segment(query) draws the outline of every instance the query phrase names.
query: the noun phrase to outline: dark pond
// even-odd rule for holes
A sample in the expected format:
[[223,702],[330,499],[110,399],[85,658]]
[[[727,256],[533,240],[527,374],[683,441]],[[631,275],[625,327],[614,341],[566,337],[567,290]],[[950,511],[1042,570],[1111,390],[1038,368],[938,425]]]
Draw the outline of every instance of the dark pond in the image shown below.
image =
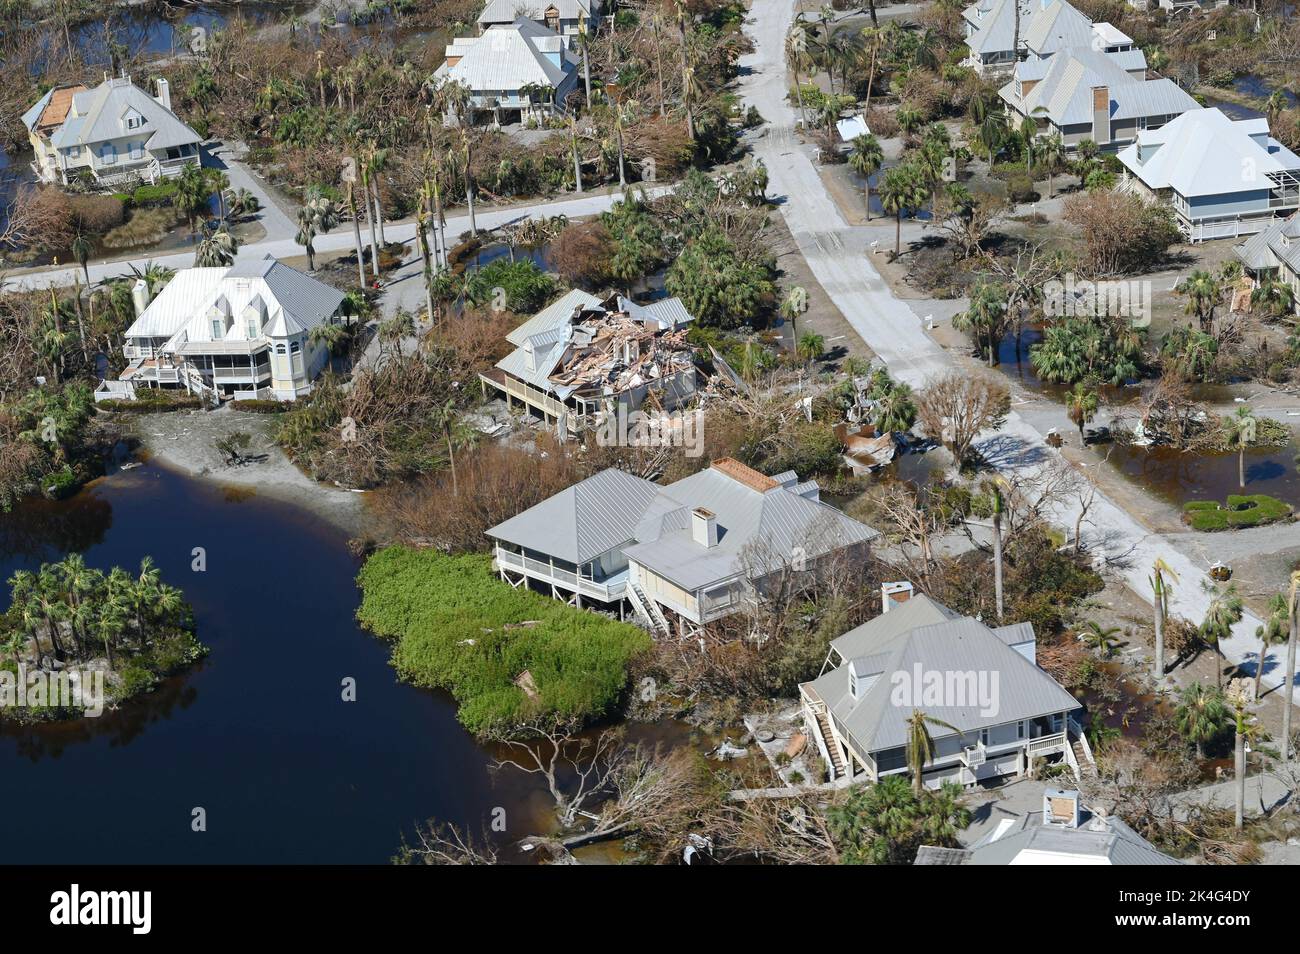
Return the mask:
[[[0,518],[0,569],[4,576],[77,550],[95,567],[136,566],[144,555],[154,556],[167,582],[180,586],[194,605],[199,635],[212,651],[201,667],[118,712],[64,726],[0,729],[6,811],[0,814],[0,839],[7,857],[50,862],[294,862],[384,863],[414,824],[432,815],[480,830],[493,806],[505,807],[510,831],[523,835],[544,821],[546,804],[516,773],[494,784],[485,767],[489,755],[458,726],[450,698],[400,684],[388,664],[387,646],[355,625],[357,561],[347,552],[344,533],[303,510],[187,479],[153,464],[113,476],[65,503],[31,502]],[[206,547],[207,572],[191,572],[191,549]],[[190,832],[191,810],[206,808],[208,831]],[[341,702],[341,679],[357,681],[357,702]]]
[[1245,456],[1245,489],[1239,487],[1238,457],[1236,453],[1197,453],[1177,451],[1166,447],[1149,448],[1117,445],[1108,449],[1110,462],[1122,473],[1176,505],[1195,499],[1222,500],[1230,494],[1268,494],[1300,508],[1300,475],[1293,460],[1299,449],[1293,444],[1285,447],[1248,450]]

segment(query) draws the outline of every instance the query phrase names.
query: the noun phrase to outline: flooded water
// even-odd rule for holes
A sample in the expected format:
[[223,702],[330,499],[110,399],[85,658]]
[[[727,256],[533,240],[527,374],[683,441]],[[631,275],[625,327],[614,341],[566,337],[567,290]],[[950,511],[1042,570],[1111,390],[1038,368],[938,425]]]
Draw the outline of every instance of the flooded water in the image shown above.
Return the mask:
[[1231,494],[1268,494],[1300,509],[1300,475],[1293,460],[1300,448],[1293,444],[1284,447],[1249,449],[1245,456],[1245,489],[1239,486],[1237,453],[1198,453],[1177,451],[1167,447],[1148,448],[1118,445],[1109,450],[1111,464],[1125,475],[1179,507],[1190,500],[1222,500]]
[[[198,636],[212,651],[199,668],[171,681],[163,690],[101,718],[61,726],[0,729],[6,811],[0,814],[0,839],[7,857],[55,862],[296,862],[384,863],[415,824],[432,815],[479,831],[492,806],[505,807],[510,830],[522,835],[545,822],[547,801],[515,773],[494,784],[485,766],[490,754],[460,728],[450,697],[400,684],[388,663],[388,647],[355,624],[357,560],[348,553],[344,533],[304,511],[254,496],[224,494],[220,489],[148,464],[116,475],[66,502],[32,501],[0,517],[0,577],[78,551],[94,567],[136,566],[144,555],[154,556],[166,581],[182,588],[195,609]],[[190,832],[191,810],[198,805],[207,811],[208,832]],[[191,572],[191,550],[206,548],[207,572]],[[356,679],[357,702],[341,702],[341,680]]]

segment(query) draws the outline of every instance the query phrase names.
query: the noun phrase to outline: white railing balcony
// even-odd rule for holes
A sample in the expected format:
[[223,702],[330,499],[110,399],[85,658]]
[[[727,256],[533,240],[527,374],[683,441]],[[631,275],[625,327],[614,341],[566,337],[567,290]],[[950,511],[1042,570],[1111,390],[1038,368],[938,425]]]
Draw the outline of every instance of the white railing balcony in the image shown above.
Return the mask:
[[963,747],[960,755],[962,763],[968,768],[976,768],[983,765],[987,759],[987,749],[983,743],[979,742],[972,746]]
[[545,561],[539,560],[497,547],[495,555],[498,566],[528,575],[543,582],[548,582],[569,590],[607,602],[611,602],[623,598],[626,578],[622,577],[616,582],[597,581]]
[[1065,731],[1061,731],[1029,740],[1025,743],[1025,755],[1041,755],[1054,753],[1068,747],[1068,742]]

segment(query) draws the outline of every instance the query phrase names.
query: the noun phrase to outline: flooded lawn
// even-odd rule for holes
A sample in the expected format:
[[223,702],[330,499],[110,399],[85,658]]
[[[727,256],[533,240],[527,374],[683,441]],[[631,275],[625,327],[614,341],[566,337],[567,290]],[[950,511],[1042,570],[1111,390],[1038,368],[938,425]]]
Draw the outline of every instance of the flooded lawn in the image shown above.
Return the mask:
[[1300,477],[1293,459],[1300,449],[1293,443],[1287,446],[1248,450],[1245,456],[1246,488],[1239,487],[1237,453],[1182,452],[1165,447],[1149,448],[1117,445],[1110,449],[1110,461],[1121,473],[1175,505],[1180,506],[1190,500],[1222,500],[1230,494],[1267,494],[1300,509]]

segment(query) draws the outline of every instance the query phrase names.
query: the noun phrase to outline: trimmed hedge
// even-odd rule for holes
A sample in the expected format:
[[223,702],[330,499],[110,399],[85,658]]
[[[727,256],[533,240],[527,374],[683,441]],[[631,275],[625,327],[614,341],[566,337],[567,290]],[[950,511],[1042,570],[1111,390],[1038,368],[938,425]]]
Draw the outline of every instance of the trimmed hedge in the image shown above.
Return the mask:
[[1215,531],[1259,526],[1292,519],[1292,509],[1289,505],[1271,496],[1259,495],[1228,495],[1224,506],[1214,501],[1189,501],[1184,508],[1184,520],[1198,531]]
[[[461,724],[479,735],[509,730],[532,718],[553,715],[591,721],[609,711],[625,688],[630,661],[650,647],[650,637],[642,630],[502,582],[492,575],[488,555],[449,556],[436,551],[391,547],[371,555],[357,577],[364,598],[356,615],[363,626],[395,643],[391,660],[401,677],[416,685],[447,690],[457,699]],[[527,669],[537,688],[537,699],[531,699],[514,681]]]
[[200,398],[187,392],[183,392],[163,397],[144,396],[154,393],[168,394],[158,389],[144,388],[137,391],[137,400],[110,399],[97,402],[95,406],[99,410],[143,414],[202,409],[203,403]]

